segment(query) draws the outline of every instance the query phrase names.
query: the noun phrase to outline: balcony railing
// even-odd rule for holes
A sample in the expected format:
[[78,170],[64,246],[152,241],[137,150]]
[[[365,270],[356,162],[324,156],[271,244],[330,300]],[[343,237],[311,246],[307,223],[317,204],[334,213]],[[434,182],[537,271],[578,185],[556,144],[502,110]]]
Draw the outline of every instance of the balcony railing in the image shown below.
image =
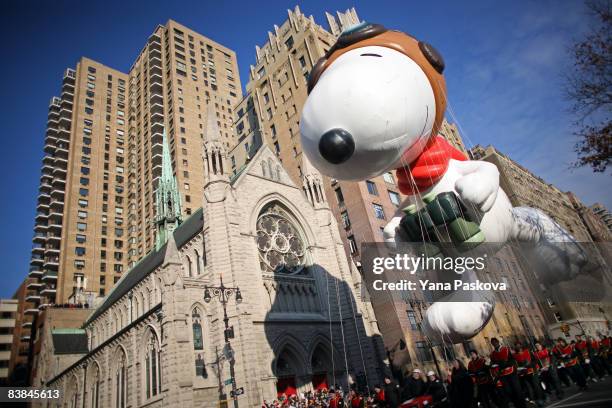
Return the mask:
[[45,282],[57,280],[57,271],[47,270],[42,274],[42,281]]

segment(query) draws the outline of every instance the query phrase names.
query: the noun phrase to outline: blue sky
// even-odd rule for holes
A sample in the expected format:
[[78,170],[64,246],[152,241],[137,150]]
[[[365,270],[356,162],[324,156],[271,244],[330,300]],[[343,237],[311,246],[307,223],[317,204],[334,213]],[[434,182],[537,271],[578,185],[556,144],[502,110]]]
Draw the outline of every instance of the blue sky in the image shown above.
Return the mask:
[[3,1],[0,28],[4,51],[0,71],[2,142],[5,152],[0,163],[2,200],[0,210],[3,215],[0,246],[2,287],[0,297],[10,297],[27,272],[47,110],[50,98],[58,93],[63,70],[75,65],[80,56],[86,56],[126,72],[155,26],[171,18],[235,50],[237,54],[243,86],[247,79],[249,64],[254,62],[254,46],[265,42],[268,30],[286,20],[286,10],[299,4],[305,14],[312,14],[319,24],[324,24],[324,11],[342,10],[355,5],[361,18],[410,33],[433,44],[445,58],[450,108],[446,115],[459,125],[467,145],[491,144],[562,190],[573,190],[587,205],[599,200],[612,209],[611,175],[595,175],[588,169],[570,170],[569,165],[574,159],[571,121],[562,92],[562,74],[568,67],[567,47],[589,29],[589,22],[582,1],[565,0],[551,1],[383,1],[236,1],[232,2],[178,1]]

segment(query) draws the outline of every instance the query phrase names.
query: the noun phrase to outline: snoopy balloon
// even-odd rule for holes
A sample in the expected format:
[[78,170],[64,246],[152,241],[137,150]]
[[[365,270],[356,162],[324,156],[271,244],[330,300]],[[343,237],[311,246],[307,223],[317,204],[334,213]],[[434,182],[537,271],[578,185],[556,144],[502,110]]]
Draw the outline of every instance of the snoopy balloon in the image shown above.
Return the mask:
[[[546,272],[548,281],[566,280],[576,275],[585,261],[574,238],[549,217],[539,210],[523,207],[513,208],[508,198],[499,185],[499,171],[495,165],[487,162],[469,160],[438,134],[446,107],[446,87],[443,72],[445,65],[442,56],[430,45],[401,32],[388,30],[381,25],[362,23],[344,31],[329,51],[314,66],[308,81],[309,95],[302,112],[301,133],[303,151],[321,173],[337,179],[358,181],[376,177],[396,168],[399,190],[410,198],[403,206],[424,207],[423,197],[451,191],[467,206],[478,212],[478,227],[486,242],[503,243],[510,240],[529,241],[541,246],[542,255],[550,266]],[[451,298],[435,303],[427,309],[424,327],[430,336],[459,342],[472,337],[484,327],[493,313],[494,301],[489,299],[476,299],[471,302],[453,302]],[[385,228],[385,240],[390,243],[399,242],[403,239],[397,229],[403,216],[399,213]],[[551,246],[559,247],[559,242],[564,252],[575,251],[571,256],[558,256]]]

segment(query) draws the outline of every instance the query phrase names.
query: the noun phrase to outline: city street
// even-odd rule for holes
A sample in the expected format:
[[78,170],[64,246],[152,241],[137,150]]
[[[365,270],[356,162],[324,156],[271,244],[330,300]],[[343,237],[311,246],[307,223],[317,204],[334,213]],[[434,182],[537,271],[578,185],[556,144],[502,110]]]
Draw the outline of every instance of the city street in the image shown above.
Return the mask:
[[556,401],[554,400],[545,406],[549,408],[567,408],[571,407],[580,408],[584,407],[593,408],[608,408],[612,406],[612,377],[608,376],[603,381],[596,383],[589,383],[589,390],[578,392],[577,387],[573,386],[569,389],[565,390],[566,396],[562,400]]

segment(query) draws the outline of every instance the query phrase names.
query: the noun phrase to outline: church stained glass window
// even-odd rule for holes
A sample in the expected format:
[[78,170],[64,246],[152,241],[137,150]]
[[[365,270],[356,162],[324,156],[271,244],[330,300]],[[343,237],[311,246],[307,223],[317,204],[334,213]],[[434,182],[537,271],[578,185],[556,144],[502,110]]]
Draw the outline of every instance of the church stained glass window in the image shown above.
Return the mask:
[[203,341],[201,321],[201,316],[198,308],[194,308],[192,314],[192,324],[193,332],[194,350],[203,350]]
[[261,213],[257,222],[257,236],[256,240],[259,252],[260,263],[262,271],[266,273],[299,274],[304,272],[306,251],[306,247],[299,231],[292,221],[288,213],[279,204],[274,204],[269,206]]

